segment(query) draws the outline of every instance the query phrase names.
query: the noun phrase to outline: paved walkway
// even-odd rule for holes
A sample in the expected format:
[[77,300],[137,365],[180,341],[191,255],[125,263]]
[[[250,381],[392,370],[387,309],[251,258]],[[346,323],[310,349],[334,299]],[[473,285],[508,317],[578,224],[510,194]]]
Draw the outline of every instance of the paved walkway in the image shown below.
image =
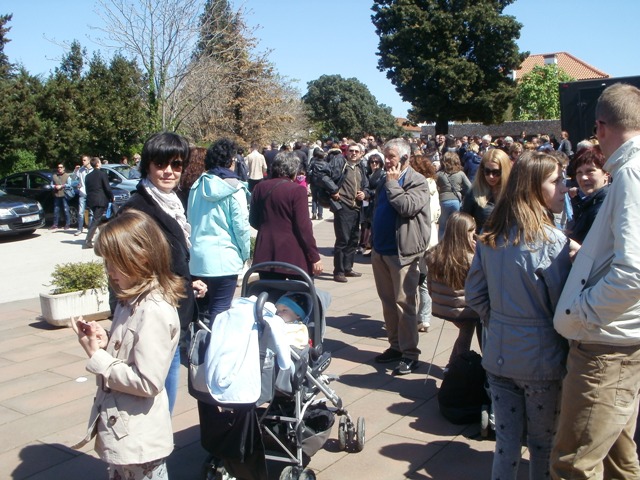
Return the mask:
[[[321,480],[335,480],[366,477],[377,480],[422,479],[489,479],[494,442],[479,439],[479,425],[456,426],[449,423],[439,414],[436,395],[457,329],[445,322],[430,378],[425,382],[426,373],[443,321],[433,318],[431,332],[419,334],[423,364],[414,374],[395,378],[388,367],[374,364],[373,358],[387,347],[386,336],[369,260],[360,256],[355,269],[365,274],[344,284],[334,283],[328,274],[317,280],[317,288],[329,291],[334,299],[328,313],[325,349],[332,352],[333,360],[328,372],[340,375],[340,380],[332,384],[353,417],[364,416],[366,420],[366,445],[361,453],[344,453],[337,448],[337,425],[333,429],[328,443],[311,459],[310,466]],[[0,469],[2,478],[39,480],[44,479],[106,479],[105,467],[88,445],[80,452],[68,447],[83,437],[95,387],[93,377],[84,370],[86,358],[70,329],[51,327],[40,319],[39,299],[26,299],[0,304]],[[175,450],[168,460],[171,480],[196,480],[205,454],[199,444],[196,403],[186,392],[186,370],[183,370],[182,383],[174,414]],[[324,268],[331,274],[333,233],[331,220],[314,222],[315,234],[324,257]],[[521,463],[519,479],[527,478],[527,461]],[[275,467],[270,477],[279,478]]]

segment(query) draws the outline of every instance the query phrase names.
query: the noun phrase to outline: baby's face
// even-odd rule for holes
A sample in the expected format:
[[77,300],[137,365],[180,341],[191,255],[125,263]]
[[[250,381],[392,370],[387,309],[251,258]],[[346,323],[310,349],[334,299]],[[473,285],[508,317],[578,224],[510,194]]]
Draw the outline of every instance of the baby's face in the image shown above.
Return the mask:
[[300,320],[300,317],[295,314],[290,308],[285,305],[281,304],[276,304],[276,311],[277,315],[281,317],[285,323],[293,323]]

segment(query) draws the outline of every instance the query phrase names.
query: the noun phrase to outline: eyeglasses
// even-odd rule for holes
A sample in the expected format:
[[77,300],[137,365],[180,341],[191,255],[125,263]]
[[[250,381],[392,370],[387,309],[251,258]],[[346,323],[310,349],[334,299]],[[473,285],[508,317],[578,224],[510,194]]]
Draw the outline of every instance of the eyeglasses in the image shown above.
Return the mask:
[[492,169],[484,168],[483,171],[485,176],[489,176],[500,177],[501,175],[501,170],[499,169]]
[[154,165],[159,169],[162,170],[166,169],[168,165],[170,165],[173,171],[181,171],[183,168],[183,161],[180,159],[174,159],[170,161],[153,161]]

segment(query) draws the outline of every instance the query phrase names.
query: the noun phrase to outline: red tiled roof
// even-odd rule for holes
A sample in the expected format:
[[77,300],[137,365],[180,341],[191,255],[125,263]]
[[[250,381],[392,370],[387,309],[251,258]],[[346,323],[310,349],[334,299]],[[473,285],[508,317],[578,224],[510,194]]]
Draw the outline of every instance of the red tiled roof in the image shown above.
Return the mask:
[[415,126],[409,124],[407,119],[405,118],[400,117],[396,117],[396,125],[404,129],[405,131],[410,132],[421,132],[421,127]]
[[557,52],[555,53],[531,55],[525,59],[520,68],[516,72],[516,80],[518,80],[528,73],[532,71],[535,66],[544,66],[545,62],[545,57],[555,56],[557,60],[557,66],[576,80],[580,80],[604,78],[608,78],[611,76],[566,52]]

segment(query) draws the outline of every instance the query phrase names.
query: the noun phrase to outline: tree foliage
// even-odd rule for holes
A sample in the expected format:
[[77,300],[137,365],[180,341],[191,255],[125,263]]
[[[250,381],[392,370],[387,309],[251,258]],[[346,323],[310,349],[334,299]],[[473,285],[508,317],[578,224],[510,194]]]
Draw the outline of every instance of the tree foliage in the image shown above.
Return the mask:
[[502,121],[506,111],[515,94],[515,84],[509,74],[520,66],[527,54],[520,54],[515,41],[519,37],[521,26],[513,17],[501,13],[514,0],[374,0],[372,21],[379,36],[378,68],[385,72],[404,100],[412,104],[408,118],[415,122],[435,122],[437,133],[447,133],[449,120],[468,120],[495,123]]
[[560,119],[559,83],[575,80],[554,64],[542,66],[536,66],[527,74],[519,82],[513,104],[514,116],[516,120],[529,120]]
[[324,137],[343,137],[360,138],[364,135],[374,134],[386,137],[399,135],[403,132],[395,125],[395,119],[391,113],[391,108],[377,102],[376,98],[372,95],[366,85],[355,78],[344,79],[341,75],[324,75],[319,78],[308,83],[308,90],[303,100],[310,112],[310,119],[318,125],[321,130],[319,134]]

